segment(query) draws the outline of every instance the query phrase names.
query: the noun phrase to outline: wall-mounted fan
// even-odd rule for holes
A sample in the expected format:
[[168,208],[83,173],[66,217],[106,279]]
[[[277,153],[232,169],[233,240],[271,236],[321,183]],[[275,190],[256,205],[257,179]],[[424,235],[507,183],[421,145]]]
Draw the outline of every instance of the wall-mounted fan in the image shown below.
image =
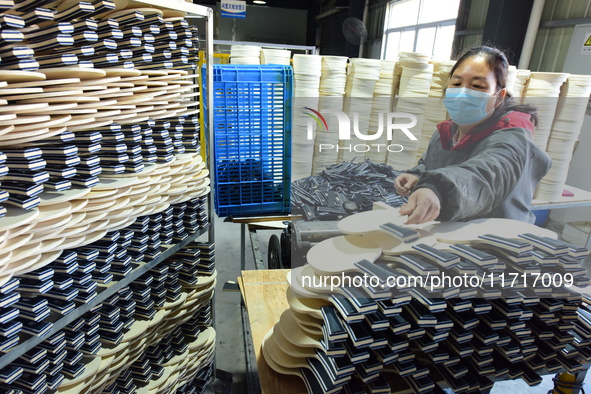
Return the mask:
[[367,40],[368,36],[367,30],[364,24],[360,19],[353,17],[349,17],[343,22],[342,29],[344,36],[348,42],[354,45],[362,45]]

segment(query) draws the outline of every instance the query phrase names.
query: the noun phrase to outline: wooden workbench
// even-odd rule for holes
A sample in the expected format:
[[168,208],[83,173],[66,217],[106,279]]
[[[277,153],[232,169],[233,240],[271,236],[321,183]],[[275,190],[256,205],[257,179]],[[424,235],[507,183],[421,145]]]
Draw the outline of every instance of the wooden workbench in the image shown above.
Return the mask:
[[286,296],[286,291],[288,287],[287,277],[288,269],[283,270],[264,270],[242,271],[242,276],[238,279],[245,305],[247,309],[252,338],[259,376],[261,392],[265,394],[302,394],[307,393],[303,380],[297,377],[278,374],[269,367],[262,356],[261,347],[263,338],[279,319],[281,315],[289,306]]
[[[289,306],[286,296],[286,291],[288,287],[287,276],[289,269],[282,269],[278,270],[264,270],[242,271],[242,276],[238,280],[244,302],[248,312],[248,319],[258,372],[260,392],[264,394],[308,394],[304,381],[298,377],[279,374],[272,370],[265,361],[261,349],[263,338],[279,319],[281,315]],[[395,382],[396,393],[405,394],[410,394],[414,392],[405,382],[398,377],[390,382]]]

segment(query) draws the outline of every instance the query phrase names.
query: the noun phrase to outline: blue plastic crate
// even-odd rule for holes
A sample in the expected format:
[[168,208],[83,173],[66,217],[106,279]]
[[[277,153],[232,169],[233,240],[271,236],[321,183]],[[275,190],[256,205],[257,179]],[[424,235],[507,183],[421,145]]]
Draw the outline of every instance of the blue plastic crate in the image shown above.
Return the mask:
[[[291,66],[265,65],[213,65],[214,92],[213,153],[215,162],[214,199],[216,212],[219,216],[260,214],[265,213],[287,213],[290,209],[291,126],[291,118],[293,75]],[[201,75],[205,76],[205,66]]]

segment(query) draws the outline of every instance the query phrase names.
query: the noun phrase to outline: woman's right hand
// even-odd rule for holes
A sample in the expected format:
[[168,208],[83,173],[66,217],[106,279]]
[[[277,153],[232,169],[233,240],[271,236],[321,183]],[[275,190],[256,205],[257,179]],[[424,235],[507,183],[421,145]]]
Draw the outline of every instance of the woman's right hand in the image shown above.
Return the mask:
[[406,196],[409,195],[415,186],[419,178],[411,174],[405,173],[400,175],[396,178],[394,183],[394,187],[397,193],[402,196]]

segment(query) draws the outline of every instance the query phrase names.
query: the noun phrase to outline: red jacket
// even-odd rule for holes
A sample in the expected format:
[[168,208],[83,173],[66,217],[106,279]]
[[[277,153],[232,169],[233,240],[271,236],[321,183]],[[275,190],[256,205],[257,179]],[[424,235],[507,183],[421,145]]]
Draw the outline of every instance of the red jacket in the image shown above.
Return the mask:
[[451,141],[455,131],[453,127],[454,124],[452,120],[445,121],[437,125],[437,129],[440,135],[440,138],[443,149],[448,150],[457,150],[486,138],[495,131],[508,128],[515,128],[515,127],[527,129],[533,135],[534,129],[534,125],[531,121],[531,114],[515,111],[513,111],[500,118],[498,122],[487,128],[480,131],[474,131],[474,128],[470,130],[469,134],[464,137],[457,145],[453,146]]

